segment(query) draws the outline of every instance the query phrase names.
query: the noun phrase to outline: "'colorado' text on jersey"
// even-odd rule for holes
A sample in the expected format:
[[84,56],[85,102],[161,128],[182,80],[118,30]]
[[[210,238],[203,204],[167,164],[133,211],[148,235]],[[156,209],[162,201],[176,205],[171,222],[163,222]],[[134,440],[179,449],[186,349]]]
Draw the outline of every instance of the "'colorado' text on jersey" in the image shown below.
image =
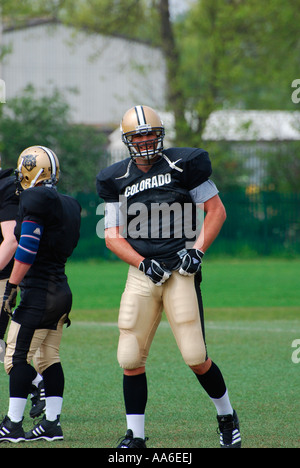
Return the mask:
[[127,197],[134,195],[137,193],[153,188],[160,187],[171,183],[172,180],[170,172],[165,174],[161,174],[155,175],[150,178],[149,177],[145,179],[144,179],[137,183],[126,187],[124,195]]

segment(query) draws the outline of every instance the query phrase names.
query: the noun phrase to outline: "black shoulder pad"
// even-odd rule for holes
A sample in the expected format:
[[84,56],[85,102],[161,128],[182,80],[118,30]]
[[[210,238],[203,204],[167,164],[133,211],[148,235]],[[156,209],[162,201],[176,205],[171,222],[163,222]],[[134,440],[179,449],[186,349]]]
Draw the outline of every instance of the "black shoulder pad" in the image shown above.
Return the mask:
[[16,188],[15,181],[14,177],[6,177],[0,179],[0,222],[9,221],[15,219],[18,211],[19,198],[16,194]]
[[210,160],[208,152],[204,149],[198,148],[182,147],[184,148],[171,148],[163,152],[171,161],[176,162],[176,166],[177,166],[183,169],[182,177],[183,185],[189,190],[191,190],[204,182],[209,178],[212,173],[212,169]]
[[43,224],[56,201],[58,197],[57,192],[55,188],[48,188],[41,186],[35,187],[24,190],[20,195],[20,214],[21,220],[25,219],[32,219],[43,223]]
[[114,202],[118,201],[119,194],[118,185],[118,180],[122,180],[122,178],[126,175],[128,168],[129,164],[132,164],[131,160],[132,159],[128,158],[124,160],[116,163],[100,171],[96,178],[96,187],[99,197],[107,202]]

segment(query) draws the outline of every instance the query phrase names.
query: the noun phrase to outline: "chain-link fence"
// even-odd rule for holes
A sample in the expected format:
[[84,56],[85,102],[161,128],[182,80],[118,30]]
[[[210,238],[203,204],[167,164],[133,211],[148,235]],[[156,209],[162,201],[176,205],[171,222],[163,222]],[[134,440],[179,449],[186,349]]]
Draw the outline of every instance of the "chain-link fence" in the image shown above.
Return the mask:
[[222,199],[227,211],[227,219],[223,227],[219,237],[214,244],[213,251],[223,251],[233,255],[274,255],[278,256],[287,255],[295,255],[300,254],[300,194],[285,194],[273,192],[269,192],[257,191],[257,193],[244,194],[242,193],[228,193],[221,195]]

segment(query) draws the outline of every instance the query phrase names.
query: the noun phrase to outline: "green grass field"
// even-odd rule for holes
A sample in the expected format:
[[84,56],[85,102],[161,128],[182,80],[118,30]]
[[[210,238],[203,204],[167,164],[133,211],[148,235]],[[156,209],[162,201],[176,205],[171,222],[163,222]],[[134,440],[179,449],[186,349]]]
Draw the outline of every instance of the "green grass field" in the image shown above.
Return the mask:
[[[206,338],[209,355],[221,368],[227,384],[232,402],[239,415],[244,448],[300,448],[299,398],[300,366],[292,361],[293,341],[300,338],[300,299],[299,282],[300,260],[215,260],[207,258],[203,267],[203,291],[206,321]],[[61,419],[65,438],[62,442],[53,443],[39,442],[15,445],[1,444],[1,448],[61,447],[66,448],[114,448],[118,439],[126,430],[122,388],[122,371],[119,367],[116,358],[118,331],[116,324],[119,304],[127,273],[127,266],[118,262],[84,262],[70,262],[67,271],[73,294],[72,326],[64,331],[61,354],[66,380],[63,411]],[[167,323],[164,318],[153,342],[147,366],[147,373],[149,388],[146,423],[149,448],[201,448],[218,447],[216,416],[214,407],[181,357]],[[8,402],[8,379],[2,367],[0,371],[0,414],[6,415]],[[32,427],[27,404],[24,422],[25,431]]]

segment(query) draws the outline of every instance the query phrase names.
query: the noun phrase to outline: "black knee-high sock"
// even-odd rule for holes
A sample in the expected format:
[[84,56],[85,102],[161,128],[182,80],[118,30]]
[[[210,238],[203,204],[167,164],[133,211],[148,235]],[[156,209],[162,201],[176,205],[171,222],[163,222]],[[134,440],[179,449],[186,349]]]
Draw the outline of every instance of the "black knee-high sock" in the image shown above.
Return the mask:
[[205,374],[201,375],[195,373],[198,380],[202,386],[209,396],[209,397],[217,399],[222,397],[226,391],[226,386],[221,372],[217,365],[213,361],[209,370]]
[[20,363],[14,366],[13,366],[9,374],[9,380],[10,398],[21,398],[26,399],[31,390],[32,380],[35,378],[36,372],[33,367],[29,364],[25,363]]
[[124,375],[123,380],[123,390],[126,414],[144,414],[147,402],[147,383],[146,374],[144,373],[139,375],[133,376]]
[[62,367],[60,363],[55,363],[47,368],[43,373],[43,377],[45,390],[45,397],[63,397],[64,387],[64,375]]

